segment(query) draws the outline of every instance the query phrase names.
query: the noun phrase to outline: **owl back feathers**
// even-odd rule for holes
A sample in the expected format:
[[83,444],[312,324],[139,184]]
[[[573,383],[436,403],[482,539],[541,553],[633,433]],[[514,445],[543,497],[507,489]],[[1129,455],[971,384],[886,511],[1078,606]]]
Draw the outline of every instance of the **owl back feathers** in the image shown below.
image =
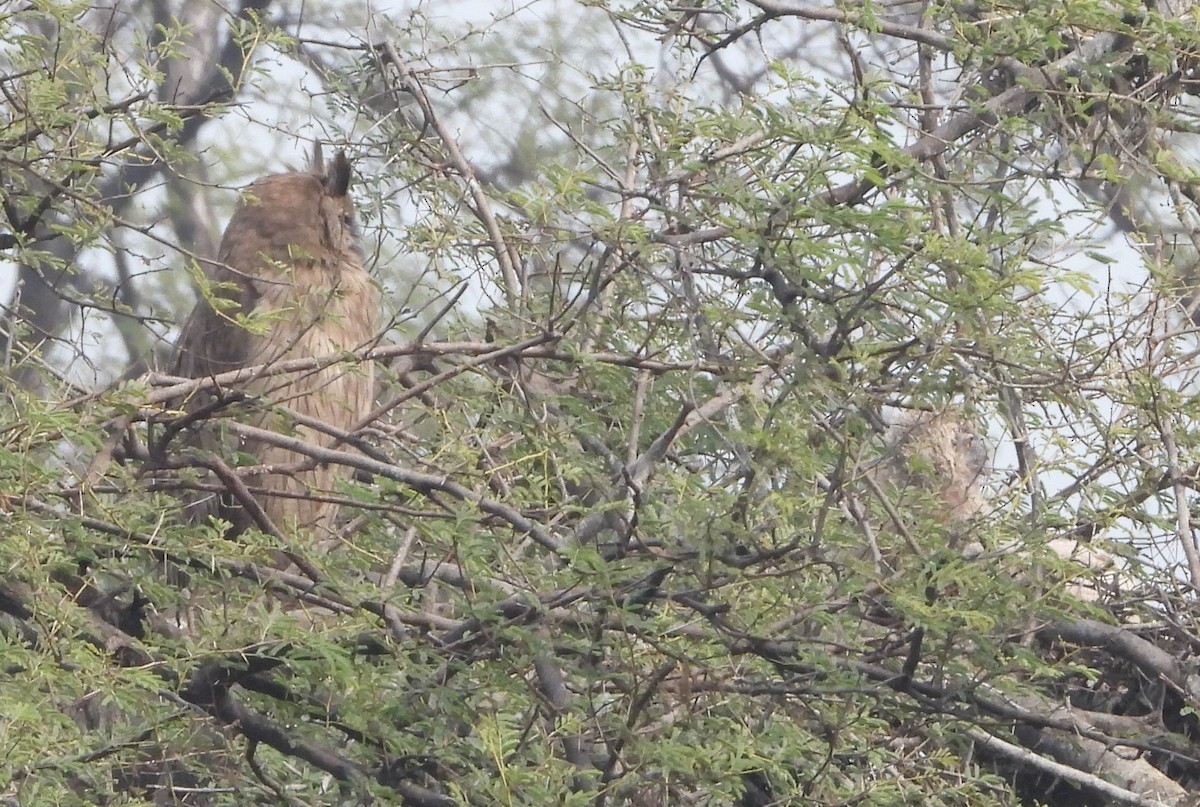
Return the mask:
[[[218,259],[204,270],[210,286],[183,328],[176,354],[176,373],[196,379],[250,366],[271,365],[291,359],[334,355],[368,346],[376,336],[380,303],[376,289],[364,267],[354,207],[349,194],[350,164],[340,151],[327,167],[317,150],[310,170],[263,176],[247,188],[222,238]],[[344,362],[301,373],[255,375],[234,391],[253,400],[252,411],[240,420],[256,426],[286,432],[319,446],[331,446],[335,438],[304,425],[292,427],[293,413],[344,431],[355,427],[370,411],[374,387],[369,364]],[[224,441],[226,459],[236,450],[254,456],[261,471],[245,480],[260,491],[259,501],[271,521],[287,535],[297,529],[329,530],[337,508],[319,498],[332,492],[344,471],[310,462],[303,454],[264,443]],[[192,506],[191,519],[212,515],[214,507]],[[221,514],[242,528],[236,509]]]

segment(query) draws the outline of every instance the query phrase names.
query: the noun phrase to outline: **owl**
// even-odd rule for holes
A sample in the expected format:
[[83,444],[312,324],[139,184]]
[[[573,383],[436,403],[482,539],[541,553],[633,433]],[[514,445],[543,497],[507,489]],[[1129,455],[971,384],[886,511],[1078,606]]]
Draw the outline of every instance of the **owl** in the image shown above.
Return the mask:
[[882,478],[896,488],[918,488],[933,493],[938,503],[939,514],[948,524],[956,525],[969,520],[984,508],[985,502],[981,488],[987,469],[987,453],[975,427],[953,409],[934,413],[923,412],[910,415],[893,424],[886,435],[889,444],[890,462],[885,468]]
[[[205,267],[212,294],[203,295],[182,329],[175,356],[175,373],[188,378],[206,378],[231,370],[309,357],[326,357],[368,346],[376,336],[380,303],[376,288],[365,269],[354,206],[348,192],[352,169],[341,151],[327,167],[317,146],[309,170],[263,176],[248,187],[224,233],[217,261]],[[291,435],[318,446],[332,446],[336,438],[296,421],[295,414],[343,430],[354,428],[369,413],[373,396],[371,364],[349,361],[301,372],[256,375],[233,389],[218,390],[223,397],[238,393],[237,405],[213,407],[217,416],[231,415],[251,425]],[[213,423],[203,423],[209,437],[201,442],[229,461],[234,451],[253,457],[259,470],[242,477],[267,515],[286,537],[307,531],[317,543],[328,540],[337,506],[320,498],[336,493],[337,481],[348,473],[343,467],[315,464],[301,453],[254,440],[214,439]],[[251,524],[247,514],[216,495],[186,503],[187,520],[197,521],[218,513],[240,531]],[[212,397],[187,402],[189,410],[212,403]]]

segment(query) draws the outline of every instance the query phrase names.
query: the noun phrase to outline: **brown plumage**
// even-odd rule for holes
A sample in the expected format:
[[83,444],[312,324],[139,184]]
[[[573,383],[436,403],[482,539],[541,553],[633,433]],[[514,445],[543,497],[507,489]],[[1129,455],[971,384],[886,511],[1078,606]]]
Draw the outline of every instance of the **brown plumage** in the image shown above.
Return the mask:
[[939,505],[939,513],[949,524],[958,525],[981,512],[985,504],[981,488],[987,465],[987,454],[974,426],[953,409],[934,413],[923,412],[910,415],[893,424],[887,435],[890,449],[890,459],[882,478],[896,488],[918,488],[933,494]]
[[[176,351],[176,373],[186,377],[207,377],[231,370],[299,358],[329,356],[367,346],[376,336],[379,296],[364,268],[353,204],[348,193],[351,166],[340,152],[326,168],[317,149],[310,170],[264,176],[249,186],[223,236],[218,261],[206,268],[218,305],[203,297],[185,324]],[[219,416],[231,411],[251,425],[284,432],[316,445],[330,446],[336,439],[301,424],[290,430],[291,412],[346,431],[370,412],[373,382],[369,363],[342,363],[306,372],[256,376],[236,389],[252,400],[250,415],[240,416],[248,404],[216,409]],[[337,480],[347,475],[341,466],[318,465],[290,472],[263,472],[244,477],[269,519],[288,537],[298,530],[329,531],[337,507],[312,497],[335,492]],[[235,450],[255,457],[259,465],[293,465],[308,460],[303,454],[257,441],[203,441],[229,462]],[[188,504],[188,517],[194,521],[218,512],[241,530],[250,521],[240,508],[221,507],[217,496]],[[187,402],[191,410],[212,402],[212,397]]]

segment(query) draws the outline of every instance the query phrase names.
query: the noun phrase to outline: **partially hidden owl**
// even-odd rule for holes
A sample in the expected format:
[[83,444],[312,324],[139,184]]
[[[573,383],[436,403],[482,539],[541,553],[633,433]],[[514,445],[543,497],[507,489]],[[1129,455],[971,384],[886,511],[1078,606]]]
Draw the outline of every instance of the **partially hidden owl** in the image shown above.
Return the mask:
[[[247,188],[223,236],[217,261],[205,267],[212,294],[203,296],[184,325],[176,351],[175,372],[189,378],[209,377],[231,370],[307,357],[330,357],[370,345],[377,335],[380,305],[378,291],[365,270],[354,206],[348,192],[352,169],[341,151],[326,165],[317,146],[309,170],[263,176]],[[279,374],[263,373],[217,395],[239,394],[237,405],[215,408],[214,417],[233,416],[250,425],[282,432],[319,446],[332,446],[337,438],[297,422],[292,413],[347,431],[369,414],[374,394],[370,362],[342,361],[308,371]],[[301,453],[259,441],[231,438],[213,440],[213,424],[203,424],[210,437],[202,442],[229,460],[235,451],[252,456],[262,469],[243,478],[268,517],[287,537],[308,530],[318,542],[327,538],[338,506],[321,498],[336,494],[337,481],[348,475],[345,467],[315,464]],[[251,525],[247,515],[224,497],[208,496],[188,504],[187,520],[197,521],[218,512],[239,530]],[[210,393],[187,402],[191,410],[215,400]]]
[[933,494],[938,504],[939,515],[950,525],[960,524],[977,515],[986,506],[981,487],[986,474],[987,453],[974,425],[952,408],[937,412],[921,412],[908,415],[892,425],[887,434],[890,458],[881,477],[896,488],[919,488]]

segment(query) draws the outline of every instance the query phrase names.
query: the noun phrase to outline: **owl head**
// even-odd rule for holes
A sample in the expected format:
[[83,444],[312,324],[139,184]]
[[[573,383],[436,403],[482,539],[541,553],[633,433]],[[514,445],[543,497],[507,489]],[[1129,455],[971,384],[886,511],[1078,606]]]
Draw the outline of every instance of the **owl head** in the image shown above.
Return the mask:
[[891,426],[886,436],[892,461],[884,476],[898,487],[917,487],[935,493],[944,508],[943,515],[952,523],[969,519],[984,507],[981,488],[987,470],[987,453],[976,426],[954,409],[937,412],[919,412],[901,418]]
[[236,270],[258,276],[267,275],[284,267],[318,264],[330,269],[343,264],[349,259],[356,263],[361,260],[356,213],[349,191],[351,168],[344,152],[339,151],[327,166],[318,142],[308,170],[266,175],[255,181],[246,189],[222,240],[220,262]]

